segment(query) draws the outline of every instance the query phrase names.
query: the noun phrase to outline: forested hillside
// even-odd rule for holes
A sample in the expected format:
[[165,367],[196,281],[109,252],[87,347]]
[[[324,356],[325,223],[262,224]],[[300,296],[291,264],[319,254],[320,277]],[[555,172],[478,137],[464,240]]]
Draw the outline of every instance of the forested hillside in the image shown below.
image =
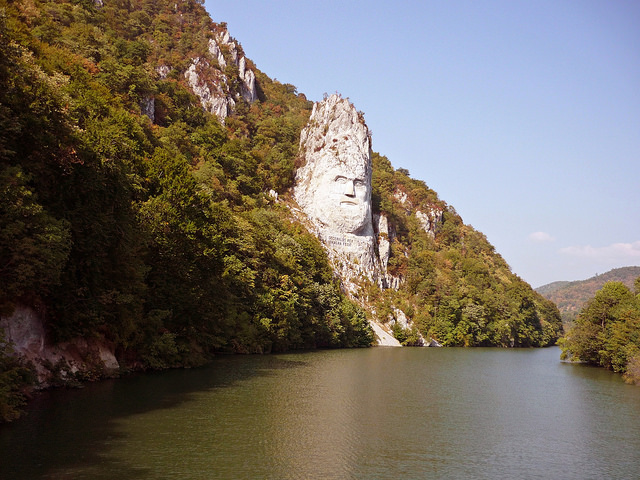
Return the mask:
[[605,283],[613,281],[621,282],[629,288],[633,288],[634,282],[640,275],[640,267],[622,267],[610,271],[603,274],[597,275],[586,280],[570,282],[556,282],[536,288],[536,291],[548,299],[554,302],[559,308],[564,323],[570,323],[575,320],[578,314],[589,299],[593,297],[597,291],[603,287]]
[[[227,30],[225,24],[213,22],[197,0],[32,0],[0,2],[0,315],[9,318],[16,305],[27,305],[42,313],[50,340],[55,343],[80,337],[100,338],[112,345],[121,365],[137,369],[201,364],[216,352],[268,352],[304,348],[369,346],[374,339],[366,315],[385,319],[393,306],[401,306],[421,332],[447,345],[545,346],[554,343],[560,332],[558,309],[516,276],[483,235],[469,226],[423,182],[411,179],[406,171],[394,169],[387,158],[374,154],[374,208],[388,216],[395,231],[388,268],[403,282],[398,290],[369,285],[358,304],[344,295],[319,241],[291,216],[289,190],[294,180],[300,131],[309,117],[312,104],[294,86],[273,81],[247,60],[256,77],[257,100],[246,101],[238,67],[227,49],[213,59],[208,42]],[[223,120],[205,110],[184,75],[197,59],[205,59],[227,79],[220,87],[234,102],[232,113]],[[20,401],[19,389],[33,380],[0,339],[0,416],[12,418]],[[434,237],[422,231],[408,204],[426,209],[435,204],[445,213]],[[409,345],[415,332],[397,331],[397,335]]]
[[[410,178],[407,171],[402,169],[394,170],[387,158],[374,153],[373,188],[375,205],[388,217],[395,233],[389,265],[390,272],[405,279],[406,283],[398,290],[388,289],[377,295],[376,309],[382,317],[391,314],[391,306],[395,305],[410,316],[420,331],[449,346],[546,346],[555,343],[561,331],[559,313],[554,304],[535,293],[527,283],[512,273],[509,266],[482,234],[469,225],[465,225],[455,209],[439,199],[436,193],[421,181]],[[425,232],[417,211],[427,212],[431,210],[443,211],[442,219],[432,236]],[[402,336],[401,340],[407,344],[415,342],[415,332],[397,332]]]

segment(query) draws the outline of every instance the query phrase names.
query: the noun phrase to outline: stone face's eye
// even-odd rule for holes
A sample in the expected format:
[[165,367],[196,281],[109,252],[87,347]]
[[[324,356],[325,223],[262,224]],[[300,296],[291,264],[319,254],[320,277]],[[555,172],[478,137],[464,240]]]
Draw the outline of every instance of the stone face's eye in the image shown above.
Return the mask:
[[345,184],[348,180],[346,177],[342,176],[337,176],[334,181],[339,184]]
[[365,180],[359,179],[355,179],[354,182],[355,187],[365,187],[366,185],[364,181]]

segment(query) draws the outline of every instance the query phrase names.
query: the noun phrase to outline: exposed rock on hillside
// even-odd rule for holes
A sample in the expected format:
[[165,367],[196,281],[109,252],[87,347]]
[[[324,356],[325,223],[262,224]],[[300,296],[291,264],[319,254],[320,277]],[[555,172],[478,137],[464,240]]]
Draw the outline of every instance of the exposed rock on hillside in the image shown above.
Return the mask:
[[[213,68],[211,64],[205,59],[195,58],[185,73],[185,78],[193,91],[199,98],[203,108],[218,117],[220,121],[224,121],[227,116],[232,113],[235,106],[235,102],[232,96],[227,93],[228,87],[227,77],[221,72]],[[209,72],[209,77],[213,76],[216,81],[206,80],[207,72]]]
[[442,209],[433,206],[424,212],[416,208],[416,206],[408,199],[408,195],[403,191],[398,189],[394,193],[394,197],[403,207],[406,214],[411,216],[412,212],[418,220],[424,231],[434,238],[435,236],[436,229],[438,225],[443,223],[444,219],[444,213]]
[[47,337],[42,315],[30,307],[18,306],[10,317],[0,318],[0,328],[4,330],[5,340],[11,344],[15,353],[34,367],[41,387],[45,387],[57,382],[67,382],[78,374],[83,378],[100,377],[115,373],[121,368],[115,356],[113,345],[99,338],[85,338],[81,337],[53,345]]
[[[308,124],[301,133],[300,149],[304,164],[297,171],[294,198],[312,223],[314,232],[325,246],[331,260],[347,291],[352,295],[357,295],[361,286],[367,281],[375,283],[382,289],[391,287],[398,289],[403,279],[387,274],[387,266],[390,255],[390,243],[394,234],[385,215],[373,215],[371,199],[372,185],[371,136],[362,116],[348,100],[335,94],[314,105]],[[425,229],[432,232],[437,218],[434,214],[428,215],[418,212]],[[389,345],[397,343],[390,340],[379,331],[390,328],[381,324],[373,324],[381,344]],[[396,318],[402,318],[402,328],[411,328],[411,322],[399,309]]]
[[201,364],[220,352],[282,352],[297,349],[369,346],[374,338],[367,319],[371,316],[382,344],[418,344],[419,335],[447,346],[546,346],[559,338],[558,310],[515,275],[482,234],[470,226],[428,186],[371,149],[370,133],[360,112],[336,94],[313,106],[295,86],[272,80],[245,57],[241,45],[230,37],[225,24],[212,21],[201,1],[142,0],[102,1],[58,0],[54,2],[4,2],[0,30],[0,121],[12,128],[0,129],[0,316],[0,417],[6,384],[19,400],[21,387],[33,381],[9,345],[35,364],[42,381],[68,379],[94,378],[113,368],[154,369]]
[[379,283],[384,279],[377,251],[371,207],[371,176],[372,172],[369,131],[363,119],[348,100],[332,94],[325,101],[315,104],[308,124],[301,133],[300,147],[305,164],[297,171],[294,197],[300,207],[312,222],[316,233],[325,246],[348,291],[353,293],[357,290],[360,278]]
[[237,67],[239,72],[239,77],[242,82],[241,89],[241,95],[249,104],[257,100],[257,91],[255,83],[255,75],[253,71],[247,67],[247,59],[241,52],[238,45],[230,36],[227,29],[217,33],[215,39],[209,39],[209,52],[218,62],[220,68],[224,71],[228,65],[223,52],[227,50],[231,63]]
[[[258,99],[255,74],[247,65],[247,61],[236,42],[232,40],[227,30],[221,30],[209,42],[208,57],[198,57],[193,59],[191,64],[184,75],[190,87],[199,98],[204,109],[214,114],[223,122],[227,116],[232,114],[236,104],[236,100],[240,97],[250,104]],[[237,68],[240,82],[240,92],[233,93],[230,88],[230,82],[226,70],[230,64]]]

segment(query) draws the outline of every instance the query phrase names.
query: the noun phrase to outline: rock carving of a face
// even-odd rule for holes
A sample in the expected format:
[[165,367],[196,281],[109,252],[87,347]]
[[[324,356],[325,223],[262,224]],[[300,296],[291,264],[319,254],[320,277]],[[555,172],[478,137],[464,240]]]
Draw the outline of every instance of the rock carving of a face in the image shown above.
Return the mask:
[[314,195],[315,197],[313,212],[315,219],[335,231],[346,233],[358,233],[370,223],[371,211],[371,201],[370,180],[362,169],[355,169],[343,164],[318,173],[312,182],[316,184]]
[[316,223],[336,233],[371,234],[371,168],[369,132],[353,106],[345,99],[333,95],[323,102],[315,106],[309,124],[301,134],[301,143],[305,152],[306,164],[298,171],[295,195],[298,202],[308,216]]

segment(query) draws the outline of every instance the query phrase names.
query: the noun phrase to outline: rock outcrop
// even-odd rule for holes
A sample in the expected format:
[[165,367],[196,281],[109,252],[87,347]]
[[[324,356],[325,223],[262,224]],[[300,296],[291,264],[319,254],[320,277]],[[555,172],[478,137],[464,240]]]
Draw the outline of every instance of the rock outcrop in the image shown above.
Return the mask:
[[115,356],[113,346],[100,338],[85,338],[81,337],[53,345],[48,340],[42,315],[30,307],[18,306],[11,316],[0,318],[0,328],[4,331],[5,341],[12,345],[13,351],[26,362],[32,364],[35,369],[40,387],[46,387],[52,384],[74,380],[74,376],[78,375],[82,378],[95,378],[114,375],[119,371],[120,366]]
[[314,231],[325,247],[347,290],[354,294],[362,280],[378,282],[383,278],[373,225],[371,206],[371,181],[372,171],[370,134],[363,118],[349,101],[337,95],[331,95],[325,100],[314,105],[308,124],[301,133],[300,150],[305,164],[297,171],[294,198],[302,210],[312,222]]
[[[240,97],[250,104],[258,99],[255,74],[247,65],[247,60],[236,42],[232,40],[227,30],[223,30],[214,34],[214,38],[209,40],[207,56],[194,58],[184,75],[187,82],[195,94],[199,97],[202,107],[219,118],[222,123],[234,110],[237,101]],[[232,64],[237,68],[240,82],[240,92],[230,92],[230,82],[226,72],[227,67]]]
[[444,213],[442,209],[434,206],[430,207],[424,212],[418,209],[409,199],[408,195],[403,190],[396,190],[394,193],[394,197],[404,208],[406,214],[409,215],[414,214],[424,231],[431,236],[435,237],[437,227],[443,223]]
[[[232,39],[226,29],[220,29],[213,33],[213,38],[209,39],[207,52],[201,56],[193,58],[183,75],[186,82],[198,98],[203,109],[217,116],[223,124],[225,119],[234,112],[238,100],[242,99],[248,103],[255,102],[258,98],[255,73],[248,65],[247,60],[238,44]],[[154,122],[155,106],[155,100],[153,96],[142,98],[140,105],[141,113],[147,116]],[[164,64],[156,67],[156,72],[161,79],[166,79],[173,68]],[[239,82],[235,90],[231,87],[235,79],[230,79],[228,68],[231,64],[236,68]]]
[[376,336],[377,340],[377,345],[379,346],[402,347],[401,343],[388,331],[388,329],[379,322],[375,321],[371,321],[370,324]]
[[381,272],[384,277],[380,283],[381,285],[391,289],[398,290],[403,281],[402,277],[390,275],[387,269],[389,260],[391,253],[391,244],[396,236],[393,228],[389,225],[388,218],[383,214],[375,214],[374,221],[375,232],[377,236],[378,251],[381,267]]
[[226,75],[219,70],[213,68],[210,62],[205,58],[198,57],[194,59],[184,75],[187,82],[196,96],[200,99],[200,103],[205,110],[217,116],[222,123],[228,115],[232,113],[235,106],[235,102],[232,96],[228,92],[228,83]]
[[[322,242],[335,269],[342,281],[345,289],[352,297],[357,298],[361,286],[366,282],[373,282],[381,288],[398,288],[404,279],[388,274],[387,269],[392,243],[395,234],[384,214],[373,215],[371,200],[372,185],[371,136],[362,116],[348,100],[334,94],[315,104],[308,123],[301,133],[300,152],[303,164],[297,171],[293,197],[310,222],[312,230]],[[395,315],[391,322],[386,319],[372,320],[372,326],[381,345],[401,346],[390,331],[391,325],[401,319],[402,328],[411,329],[412,323],[401,310],[395,309]],[[437,214],[433,212],[426,214],[417,211],[416,215],[427,232],[433,232]]]
[[[397,308],[393,308],[393,314],[391,315],[387,324],[392,330],[394,326],[397,325],[404,330],[410,331],[414,329],[414,324],[406,315],[403,311]],[[417,341],[413,346],[441,346],[438,342],[432,339],[426,340],[425,339],[422,334],[418,331],[417,334]]]
[[149,118],[153,122],[155,119],[155,100],[153,96],[146,96],[142,98],[140,103],[141,113]]

